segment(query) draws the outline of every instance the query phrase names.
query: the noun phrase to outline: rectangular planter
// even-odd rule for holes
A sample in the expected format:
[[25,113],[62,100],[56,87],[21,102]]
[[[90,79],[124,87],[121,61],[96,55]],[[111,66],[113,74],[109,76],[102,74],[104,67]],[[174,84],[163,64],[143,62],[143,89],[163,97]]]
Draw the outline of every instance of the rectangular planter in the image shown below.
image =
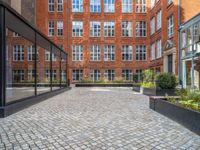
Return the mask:
[[107,83],[105,84],[101,83],[103,84],[99,83],[77,83],[76,82],[75,87],[132,87],[132,83]]
[[140,92],[140,87],[141,89],[140,85],[136,84],[133,84],[133,86],[132,90],[136,92]]
[[149,104],[150,108],[162,114],[179,123],[195,133],[199,135],[200,135],[200,112],[199,112],[182,107],[171,103],[165,100],[161,99],[158,98],[150,97]]
[[151,88],[147,88],[141,87],[140,89],[140,93],[145,95],[152,96],[176,96],[175,89],[163,89]]

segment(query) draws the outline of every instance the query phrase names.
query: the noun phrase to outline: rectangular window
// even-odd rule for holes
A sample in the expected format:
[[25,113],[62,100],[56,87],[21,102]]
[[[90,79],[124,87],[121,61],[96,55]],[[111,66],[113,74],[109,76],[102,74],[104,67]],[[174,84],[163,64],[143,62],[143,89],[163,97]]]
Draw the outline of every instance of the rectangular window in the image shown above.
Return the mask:
[[90,36],[93,37],[100,37],[101,35],[101,22],[97,21],[91,21],[90,24]]
[[154,16],[151,20],[151,27],[150,25],[151,29],[151,34],[152,36],[155,32],[155,18]]
[[63,21],[57,21],[57,35],[59,36],[63,36]]
[[131,61],[133,58],[133,47],[129,45],[122,45],[122,60],[125,61]]
[[146,21],[137,21],[136,24],[136,37],[146,37],[147,32],[147,28]]
[[63,0],[57,0],[57,10],[58,12],[62,12],[63,10]]
[[53,12],[54,10],[54,0],[48,0],[48,10],[49,12]]
[[21,37],[21,35],[15,32],[13,32],[13,37]]
[[173,36],[174,32],[174,18],[172,14],[168,19],[168,37],[171,38]]
[[48,23],[48,36],[54,36],[54,21],[52,20],[51,19]]
[[132,81],[133,79],[133,71],[128,69],[124,70],[122,70],[122,78],[127,81]]
[[113,81],[115,78],[115,71],[113,70],[105,70],[105,71],[104,75],[107,80],[109,81]]
[[147,9],[146,8],[146,0],[136,0],[136,13],[146,13]]
[[90,71],[90,76],[92,81],[99,81],[101,77],[101,75],[100,70],[94,70],[96,69]]
[[162,55],[162,46],[161,42],[162,44],[161,40],[158,40],[157,43],[157,47],[156,45],[157,49],[157,58],[160,58]]
[[104,61],[114,61],[115,59],[115,46],[113,45],[105,45],[104,48]]
[[66,70],[61,70],[61,79],[62,83],[64,81],[66,81]]
[[81,45],[73,45],[72,48],[72,60],[75,61],[82,61],[83,59],[83,46]]
[[133,0],[122,0],[122,13],[129,13],[133,12]]
[[24,81],[25,77],[24,79],[24,70],[13,70],[13,82],[19,83],[20,82]]
[[131,21],[122,21],[121,27],[122,29],[122,36],[125,37],[132,37],[133,35],[133,26]]
[[73,81],[81,81],[83,77],[83,70],[73,70],[72,73]]
[[22,45],[14,45],[13,48],[13,61],[23,61],[24,59],[24,46]]
[[173,1],[174,0],[168,0],[168,5],[170,5]]
[[101,0],[90,0],[90,12],[96,13],[101,12]]
[[151,8],[153,8],[155,6],[156,0],[151,0]]
[[35,79],[35,70],[33,69],[29,70],[28,71],[28,81],[34,81]]
[[[38,50],[37,50],[37,56],[35,55],[35,47],[32,44],[31,46],[28,46],[28,61],[34,61],[36,59],[38,60]],[[37,57],[37,58],[36,58]]]
[[143,76],[143,70],[136,70],[136,76],[137,80],[136,78],[137,82],[140,82],[142,80]]
[[100,45],[91,45],[90,48],[90,60],[93,61],[100,61],[101,54]]
[[159,30],[161,28],[162,24],[162,11],[161,10],[157,13],[156,22],[156,29]]
[[141,61],[145,61],[146,59],[146,46],[144,45],[136,45],[136,60]]
[[[46,81],[50,81],[51,76],[50,73],[51,75],[51,70],[47,69],[45,74],[46,76]],[[56,70],[52,70],[52,79],[53,81],[56,80]]]
[[72,12],[83,12],[83,0],[72,0]]
[[104,22],[104,36],[107,37],[114,37],[115,35],[115,22],[111,21],[112,22]]
[[115,12],[115,0],[104,0],[104,12],[108,13],[112,13]]
[[81,21],[73,21],[72,24],[72,36],[75,37],[82,37],[83,35],[83,22]]
[[154,42],[151,46],[151,60],[154,60],[155,58],[155,44]]
[[[51,55],[50,51],[45,50],[45,61],[50,61],[51,59]],[[52,61],[56,61],[56,59],[55,54],[52,54]]]

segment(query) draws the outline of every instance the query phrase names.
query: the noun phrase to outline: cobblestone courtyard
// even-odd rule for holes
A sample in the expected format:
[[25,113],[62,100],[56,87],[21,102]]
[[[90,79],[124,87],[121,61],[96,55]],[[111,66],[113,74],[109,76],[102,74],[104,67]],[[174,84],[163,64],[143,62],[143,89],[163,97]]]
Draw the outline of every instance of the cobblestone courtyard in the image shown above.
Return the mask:
[[72,150],[115,150],[155,149],[153,150],[159,149],[163,150],[168,149],[200,149],[200,137],[191,132],[180,125],[157,113],[149,109],[148,104],[148,97],[135,93],[129,88],[73,88],[73,89],[64,93],[25,109],[4,119],[0,119],[0,149],[46,149],[59,150],[63,149]]

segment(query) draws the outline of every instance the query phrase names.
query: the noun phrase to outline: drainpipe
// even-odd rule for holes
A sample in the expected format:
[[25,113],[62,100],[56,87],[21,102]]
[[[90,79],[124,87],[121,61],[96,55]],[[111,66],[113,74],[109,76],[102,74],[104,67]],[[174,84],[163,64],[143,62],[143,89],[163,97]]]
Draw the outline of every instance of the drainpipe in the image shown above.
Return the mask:
[[180,29],[181,21],[181,0],[178,0],[178,29],[179,27],[178,32],[178,53],[179,59],[178,57],[179,63],[178,61],[179,64],[178,65],[179,69],[178,67],[178,73],[179,81],[182,87],[183,87],[182,74],[182,63],[181,56],[182,58],[181,49],[181,39],[180,35],[181,27]]

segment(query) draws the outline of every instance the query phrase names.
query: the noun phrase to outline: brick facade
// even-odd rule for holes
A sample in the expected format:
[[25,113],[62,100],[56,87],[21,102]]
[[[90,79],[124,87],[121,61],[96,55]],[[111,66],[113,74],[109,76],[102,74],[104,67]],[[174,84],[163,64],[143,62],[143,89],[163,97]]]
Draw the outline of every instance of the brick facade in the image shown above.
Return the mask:
[[[51,20],[55,21],[55,36],[49,37],[50,39],[58,44],[62,44],[65,50],[69,55],[69,65],[68,63],[69,70],[68,74],[70,79],[72,80],[72,69],[82,69],[85,78],[89,78],[91,69],[98,69],[103,74],[106,69],[111,69],[115,70],[115,77],[121,77],[123,69],[128,69],[133,70],[133,74],[137,70],[149,68],[155,69],[155,71],[167,72],[166,70],[167,66],[165,66],[166,62],[164,55],[161,58],[150,60],[150,50],[151,44],[155,42],[160,39],[162,40],[162,50],[167,56],[171,49],[173,50],[174,64],[173,68],[175,74],[178,74],[178,62],[179,58],[178,51],[178,6],[182,7],[181,8],[181,22],[183,22],[190,18],[194,15],[199,12],[197,5],[200,6],[199,1],[193,2],[189,2],[186,0],[182,0],[180,5],[178,4],[178,0],[174,0],[170,5],[167,4],[168,0],[158,0],[153,8],[151,8],[151,0],[146,0],[147,8],[146,13],[136,13],[136,0],[133,1],[133,9],[132,13],[122,13],[122,9],[121,0],[115,0],[115,13],[104,13],[104,0],[101,0],[101,13],[90,13],[90,0],[83,0],[83,12],[77,13],[72,12],[72,7],[71,0],[63,0],[63,12],[56,12],[57,2],[58,1],[54,1],[55,6],[55,10],[52,12],[48,12],[48,0],[36,0],[36,21],[37,25],[41,31],[48,35],[48,21]],[[153,34],[150,34],[150,21],[153,16],[156,18],[156,14],[160,9],[162,12],[162,27]],[[115,44],[115,61],[109,62],[104,61],[104,44]],[[133,37],[121,37],[121,21],[132,21],[133,25]],[[121,47],[125,44],[133,46],[133,61],[122,61]],[[115,22],[115,37],[104,37],[104,30],[103,25],[105,21],[109,21],[111,20]],[[79,44],[83,46],[83,61],[72,61],[72,45]],[[90,45],[97,44],[101,46],[101,60],[96,62],[90,60]],[[72,21],[83,21],[83,37],[72,37]],[[90,21],[101,21],[101,37],[90,37]],[[147,33],[146,37],[136,37],[136,21],[147,21]],[[136,61],[136,45],[142,45],[146,45],[146,55],[147,59],[144,61]],[[168,38],[168,19],[172,14],[174,17],[174,33],[172,37]],[[58,20],[63,20],[64,25],[64,29],[63,36],[61,37],[56,36],[56,28],[57,30],[56,21]],[[196,5],[192,11],[188,11],[196,4]],[[172,43],[170,48],[169,46],[171,41]]]

